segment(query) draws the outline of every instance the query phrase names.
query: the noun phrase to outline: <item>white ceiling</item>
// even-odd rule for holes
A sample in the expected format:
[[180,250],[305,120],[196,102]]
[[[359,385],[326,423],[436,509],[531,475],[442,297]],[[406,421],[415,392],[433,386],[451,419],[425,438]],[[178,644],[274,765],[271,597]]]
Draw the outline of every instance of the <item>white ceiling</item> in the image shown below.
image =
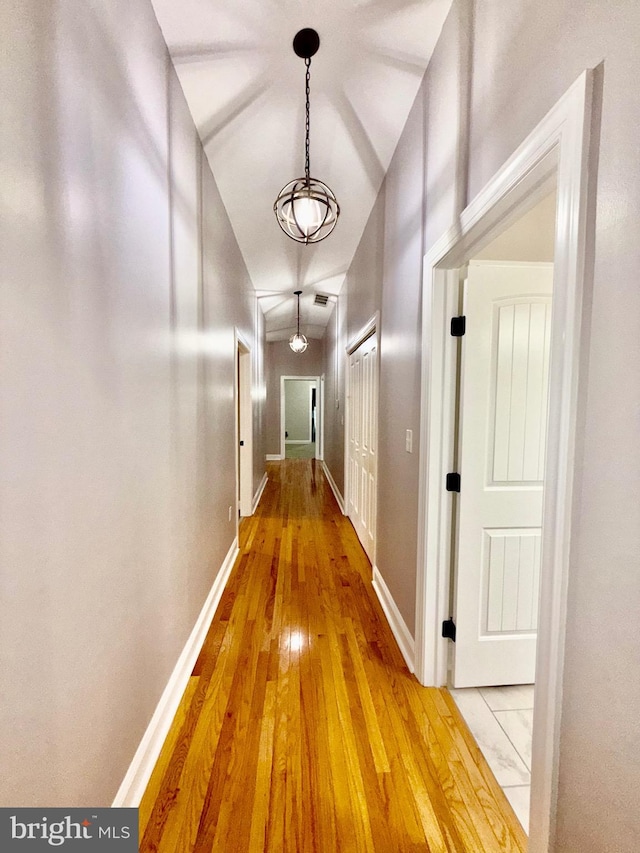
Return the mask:
[[[452,0],[152,0],[157,16],[266,319],[267,340],[287,339],[295,329],[295,290],[301,288],[301,330],[310,338],[322,338],[333,300],[325,307],[313,307],[315,293],[338,295]],[[273,203],[283,185],[304,174],[304,61],[293,53],[292,39],[305,26],[318,30],[321,45],[311,64],[311,175],[327,183],[335,192],[342,211],[336,228],[324,242],[309,246],[297,244],[281,231],[273,213]]]

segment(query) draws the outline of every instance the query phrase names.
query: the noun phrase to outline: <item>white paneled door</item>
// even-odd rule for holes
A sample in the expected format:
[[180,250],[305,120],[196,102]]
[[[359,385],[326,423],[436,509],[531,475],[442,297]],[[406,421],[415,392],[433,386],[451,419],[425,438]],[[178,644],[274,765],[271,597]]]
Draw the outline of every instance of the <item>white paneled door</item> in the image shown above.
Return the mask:
[[471,262],[465,288],[466,333],[462,341],[459,472],[462,477],[458,508],[458,540],[454,619],[457,629],[453,683],[457,687],[530,683],[534,682],[541,545],[542,509],[546,435],[553,268],[551,264],[519,264]]
[[377,336],[375,332],[363,342],[349,357],[349,401],[348,418],[349,476],[348,515],[373,566],[375,556],[376,499],[377,487]]

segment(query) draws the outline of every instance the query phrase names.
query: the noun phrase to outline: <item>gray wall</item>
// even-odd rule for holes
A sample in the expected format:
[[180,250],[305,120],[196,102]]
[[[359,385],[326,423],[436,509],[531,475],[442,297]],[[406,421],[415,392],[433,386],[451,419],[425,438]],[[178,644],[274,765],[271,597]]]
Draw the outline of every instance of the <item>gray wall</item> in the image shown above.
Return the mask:
[[[338,358],[344,373],[346,358],[344,349],[376,312],[380,310],[379,427],[377,538],[376,562],[410,630],[414,631],[415,613],[420,385],[420,292],[423,249],[422,224],[423,155],[420,140],[423,134],[423,105],[420,99],[413,107],[387,177],[365,230],[339,299],[338,311],[345,318],[338,332]],[[327,424],[325,432],[325,460],[336,483],[344,490],[344,411],[344,407]],[[325,371],[327,375],[334,369],[336,330],[329,324],[325,354]],[[405,451],[406,429],[414,431],[413,454]]]
[[[405,427],[417,429],[418,358],[421,258],[585,68],[597,66],[594,133],[598,146],[596,198],[586,276],[590,283],[584,314],[585,341],[581,366],[579,445],[576,460],[576,497],[572,521],[572,561],[569,587],[565,678],[563,688],[558,819],[554,850],[573,853],[635,852],[640,834],[640,762],[636,759],[640,734],[640,661],[636,628],[640,617],[640,586],[637,567],[640,548],[640,409],[640,291],[637,286],[640,246],[636,236],[640,210],[639,129],[640,123],[640,50],[640,5],[635,0],[599,1],[455,0],[357,256],[348,275],[342,309],[349,311],[348,330],[356,329],[373,307],[381,310],[380,475],[378,565],[408,625],[413,627],[415,602],[416,473],[399,443]],[[374,237],[384,222],[382,272]]]
[[[260,401],[262,330],[251,285],[212,176],[206,163],[152,10],[147,0],[62,0],[56,3],[2,0],[0,28],[11,35],[4,43],[0,99],[1,264],[0,337],[2,341],[0,459],[0,651],[1,675],[0,806],[110,805],[236,533],[227,508],[235,503],[234,324],[253,342],[258,376],[254,398]],[[263,475],[264,438],[256,443],[255,486]]]
[[297,376],[320,376],[323,372],[324,347],[322,341],[310,340],[306,352],[296,354],[290,348],[287,341],[268,342],[265,347],[265,366],[267,397],[266,406],[266,453],[270,455],[279,455],[281,450],[280,443],[280,397],[281,389],[280,377],[284,375]]

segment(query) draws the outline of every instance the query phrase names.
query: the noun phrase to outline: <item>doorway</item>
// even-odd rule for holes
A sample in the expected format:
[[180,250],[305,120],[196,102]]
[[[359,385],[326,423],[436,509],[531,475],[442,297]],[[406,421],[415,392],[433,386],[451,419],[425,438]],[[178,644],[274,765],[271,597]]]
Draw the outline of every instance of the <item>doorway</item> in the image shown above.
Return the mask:
[[322,418],[321,414],[322,386],[321,377],[305,376],[281,376],[281,458],[322,459]]
[[554,261],[554,295],[550,342],[549,405],[542,522],[540,584],[531,765],[531,794],[530,853],[540,853],[548,848],[555,816],[559,761],[559,733],[566,596],[571,550],[571,521],[574,480],[573,461],[576,442],[577,402],[582,326],[591,107],[592,73],[585,71],[459,217],[459,222],[425,255],[422,341],[421,456],[416,607],[416,675],[424,685],[442,686],[449,681],[449,658],[452,635],[450,602],[452,546],[458,541],[452,534],[452,492],[446,492],[447,474],[455,473],[456,375],[456,344],[450,333],[451,318],[459,314],[458,291],[461,271],[480,251],[557,187],[557,202]]
[[236,450],[236,518],[252,515],[253,457],[252,376],[252,363],[251,348],[236,329]]
[[452,696],[526,832],[529,828],[529,811],[542,516],[546,437],[556,200],[555,190],[470,261],[462,277],[460,297],[466,332],[458,338],[457,448],[456,460],[462,486],[453,496],[452,590],[450,606],[457,640],[450,646],[450,685]]

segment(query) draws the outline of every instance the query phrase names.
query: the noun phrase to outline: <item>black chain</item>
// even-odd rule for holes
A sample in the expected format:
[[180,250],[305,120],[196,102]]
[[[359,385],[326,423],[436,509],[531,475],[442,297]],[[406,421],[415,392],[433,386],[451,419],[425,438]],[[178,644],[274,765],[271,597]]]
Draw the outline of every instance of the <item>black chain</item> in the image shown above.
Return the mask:
[[305,140],[305,176],[307,185],[309,185],[310,179],[310,71],[311,57],[305,58],[306,72],[305,91],[306,89],[306,109]]

